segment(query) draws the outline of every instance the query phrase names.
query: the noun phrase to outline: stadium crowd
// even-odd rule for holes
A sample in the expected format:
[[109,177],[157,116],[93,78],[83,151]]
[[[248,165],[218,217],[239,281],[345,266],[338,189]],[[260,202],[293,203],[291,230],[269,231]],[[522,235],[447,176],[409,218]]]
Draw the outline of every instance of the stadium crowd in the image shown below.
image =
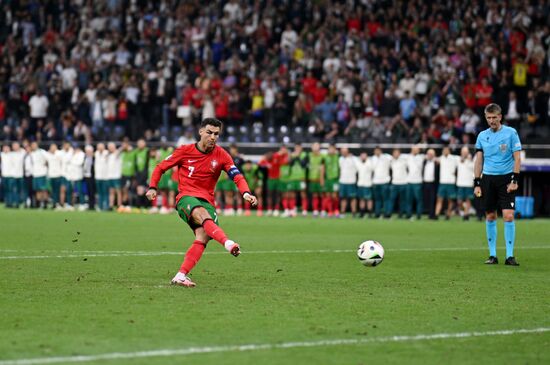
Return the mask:
[[[438,219],[446,202],[445,217],[450,218],[455,212],[468,219],[473,198],[473,160],[467,147],[462,148],[459,155],[452,155],[450,147],[444,147],[441,156],[437,157],[433,148],[423,152],[420,147],[413,147],[409,153],[402,153],[397,147],[389,154],[376,147],[370,157],[365,150],[358,156],[352,155],[347,147],[337,148],[333,143],[323,152],[319,143],[313,143],[308,152],[298,143],[291,149],[285,145],[253,160],[240,154],[236,145],[230,145],[229,152],[236,165],[245,176],[252,192],[258,197],[259,204],[254,212],[241,198],[232,180],[223,172],[216,188],[217,210],[226,215],[268,215],[290,217],[301,215],[339,217],[348,212],[355,217],[391,217],[394,212],[400,217],[420,219],[425,212],[432,219]],[[47,150],[41,149],[37,142],[4,145],[1,154],[1,181],[3,200],[7,208],[52,208],[58,210],[113,210],[121,212],[173,213],[178,189],[178,173],[176,167],[163,175],[158,187],[160,197],[151,203],[146,200],[144,194],[155,166],[174,151],[172,146],[148,147],[144,139],[140,139],[135,147],[126,139],[119,147],[114,143],[81,146],[65,142],[60,148],[52,143]]]
[[543,0],[483,1],[371,1],[249,1],[107,0],[101,1],[67,0],[2,2],[0,14],[0,140],[60,141],[81,142],[145,138],[146,142],[174,140],[205,117],[215,116],[228,124],[228,140],[236,142],[279,142],[322,141],[329,142],[394,141],[472,144],[475,134],[484,128],[483,107],[493,100],[503,106],[506,122],[519,129],[521,135],[547,133],[549,119],[550,4]]

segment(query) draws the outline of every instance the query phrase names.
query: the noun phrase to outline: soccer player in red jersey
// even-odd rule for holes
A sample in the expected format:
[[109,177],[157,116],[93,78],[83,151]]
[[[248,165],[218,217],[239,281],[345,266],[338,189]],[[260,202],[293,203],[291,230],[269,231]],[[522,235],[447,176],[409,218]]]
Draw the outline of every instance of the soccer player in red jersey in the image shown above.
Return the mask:
[[248,185],[244,177],[234,164],[233,159],[225,150],[216,144],[222,128],[222,122],[214,118],[207,118],[202,121],[199,131],[200,139],[198,143],[180,146],[169,156],[157,165],[153,172],[148,190],[145,194],[150,201],[157,197],[157,185],[163,173],[176,166],[178,167],[179,183],[176,208],[180,217],[188,224],[195,234],[195,240],[187,252],[180,270],[172,280],[171,284],[194,288],[195,283],[187,276],[200,259],[209,240],[213,239],[220,243],[234,256],[239,256],[241,247],[235,242],[227,237],[224,231],[218,225],[218,218],[214,206],[214,189],[222,169],[232,179],[238,188],[244,200],[254,206],[258,203],[256,197],[250,193]]
[[259,166],[266,168],[268,177],[267,184],[267,194],[268,208],[267,215],[279,216],[279,206],[281,202],[281,194],[287,189],[284,189],[280,180],[280,175],[281,165],[285,165],[288,164],[288,148],[283,144],[278,151],[274,153],[270,151],[265,156],[259,163]]

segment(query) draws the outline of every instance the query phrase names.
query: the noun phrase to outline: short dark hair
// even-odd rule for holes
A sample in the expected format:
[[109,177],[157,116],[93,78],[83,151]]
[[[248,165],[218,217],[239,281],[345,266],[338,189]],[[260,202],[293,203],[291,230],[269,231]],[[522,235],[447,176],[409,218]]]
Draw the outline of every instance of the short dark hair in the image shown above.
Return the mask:
[[200,125],[200,128],[204,128],[208,125],[214,126],[215,127],[219,127],[221,130],[223,126],[223,123],[219,120],[215,118],[206,118],[204,119],[203,119]]
[[502,110],[500,106],[498,104],[494,103],[490,103],[485,107],[484,112],[487,113],[502,114]]

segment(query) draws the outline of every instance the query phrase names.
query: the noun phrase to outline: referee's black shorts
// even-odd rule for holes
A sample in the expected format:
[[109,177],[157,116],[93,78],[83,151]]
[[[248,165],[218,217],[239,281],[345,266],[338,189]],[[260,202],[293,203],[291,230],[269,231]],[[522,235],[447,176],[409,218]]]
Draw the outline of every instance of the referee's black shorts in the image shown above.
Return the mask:
[[508,193],[507,188],[511,181],[511,174],[499,175],[487,175],[483,174],[481,181],[481,185],[482,195],[481,199],[482,207],[486,212],[496,211],[499,209],[515,209],[515,199],[516,191]]

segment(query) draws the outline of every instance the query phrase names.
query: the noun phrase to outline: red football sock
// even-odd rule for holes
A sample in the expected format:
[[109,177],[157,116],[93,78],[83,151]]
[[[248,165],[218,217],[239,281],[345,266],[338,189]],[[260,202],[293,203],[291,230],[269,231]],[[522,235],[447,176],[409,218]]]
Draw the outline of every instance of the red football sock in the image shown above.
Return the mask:
[[333,213],[332,200],[330,197],[325,197],[323,202],[324,208],[323,210],[325,210],[329,213]]
[[263,205],[262,204],[258,204],[257,206],[257,210],[260,211],[264,210],[263,209]]
[[337,198],[332,198],[332,203],[333,211],[339,211],[339,198],[335,197]]
[[208,235],[209,236],[218,242],[223,245],[228,238],[223,230],[217,225],[216,225],[212,219],[208,219],[203,222],[203,227],[205,231]]
[[302,211],[306,211],[307,213],[308,209],[308,200],[306,199],[302,199],[302,203],[301,201],[302,207]]
[[164,192],[162,194],[162,205],[164,208],[168,208],[169,207],[168,200],[168,194]]
[[151,206],[153,207],[157,207],[157,199],[159,198],[154,198],[151,202]]
[[319,211],[319,206],[320,198],[318,197],[313,197],[312,200],[313,210],[315,211]]
[[296,197],[294,197],[290,199],[289,209],[293,210],[294,209],[295,209],[297,204],[297,200]]
[[288,199],[286,198],[282,198],[282,206],[284,210],[287,210],[288,208]]
[[244,209],[246,210],[250,210],[251,205],[250,204],[248,201],[245,201],[244,204]]
[[199,261],[205,249],[206,244],[196,239],[186,253],[182,264],[179,271],[184,274],[188,274]]

